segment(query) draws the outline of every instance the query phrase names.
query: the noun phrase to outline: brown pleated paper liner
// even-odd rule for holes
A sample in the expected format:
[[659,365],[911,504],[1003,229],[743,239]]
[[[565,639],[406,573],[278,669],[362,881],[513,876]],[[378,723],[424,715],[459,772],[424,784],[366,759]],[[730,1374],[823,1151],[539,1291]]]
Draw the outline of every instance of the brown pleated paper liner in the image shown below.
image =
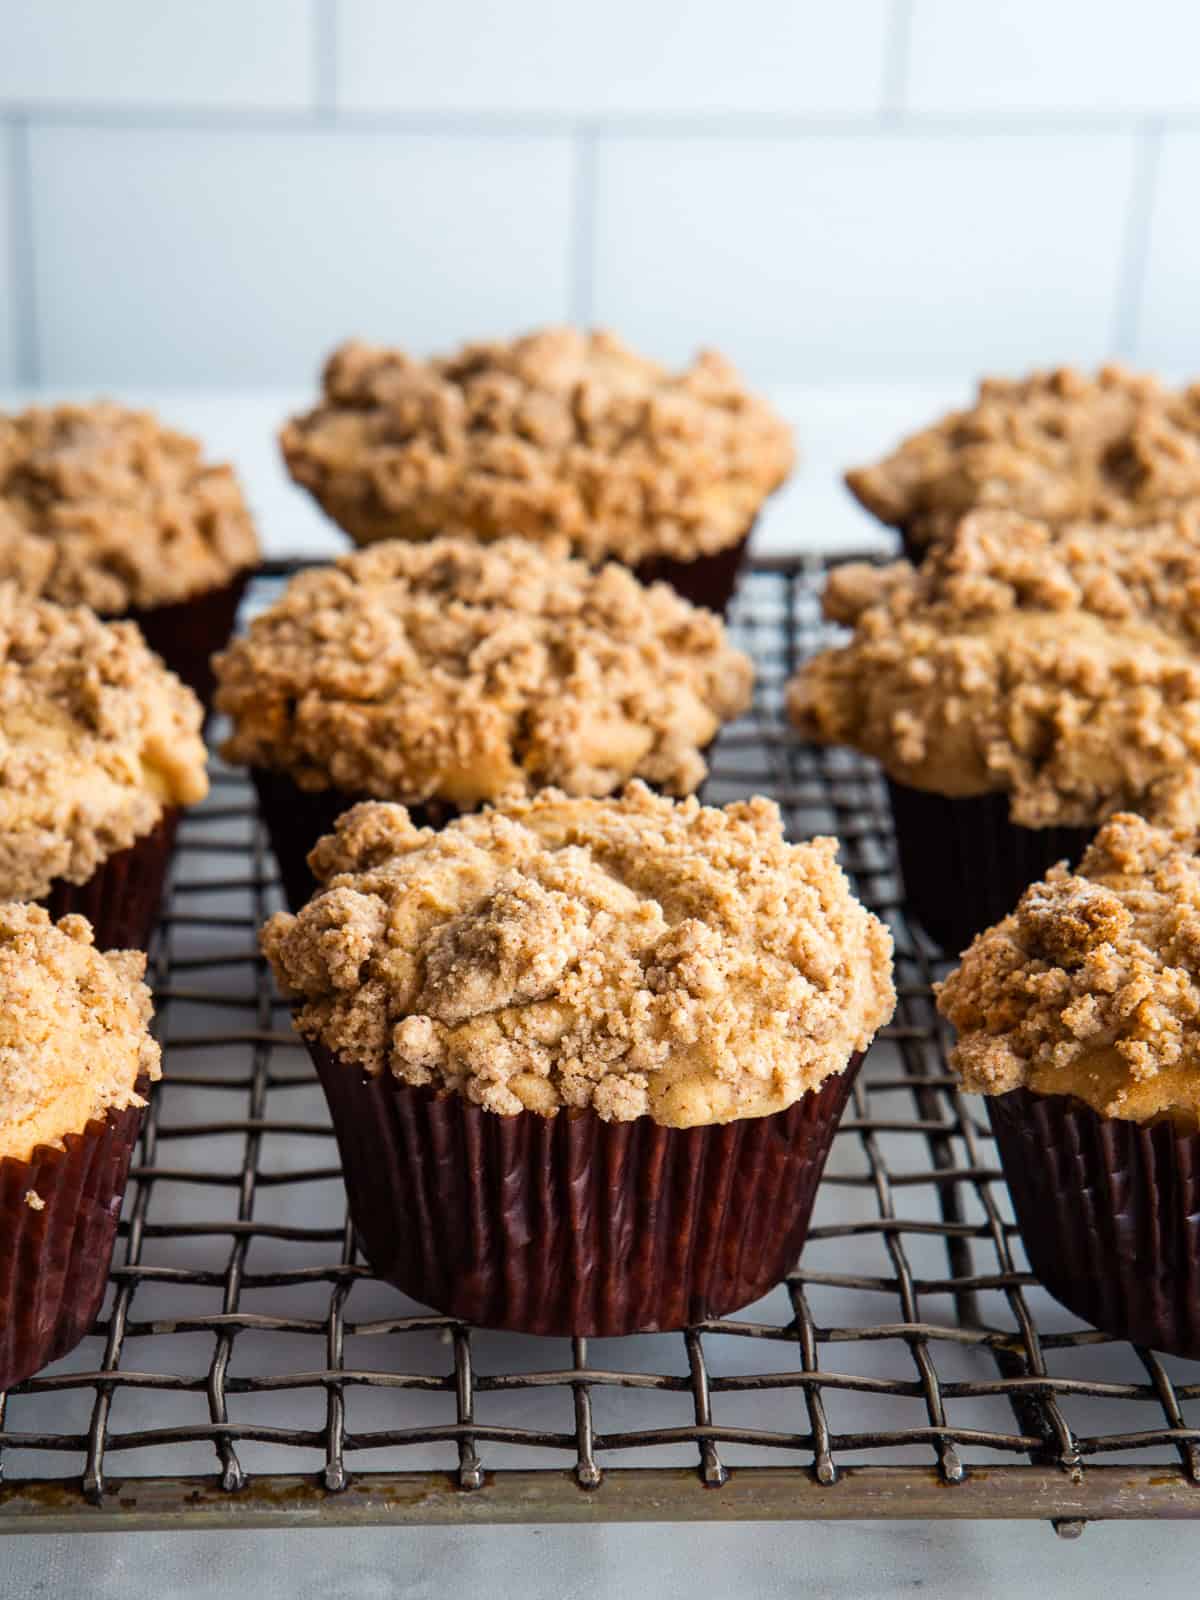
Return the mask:
[[227,585],[208,590],[182,601],[156,607],[131,610],[126,616],[138,625],[148,644],[199,698],[207,711],[211,709],[215,680],[211,665],[211,656],[223,648],[232,634],[238,610],[249,576],[248,572],[240,572]]
[[[277,862],[287,905],[296,912],[311,898],[318,886],[307,864],[307,856],[321,837],[333,832],[336,819],[348,808],[371,797],[332,789],[309,791],[300,788],[289,775],[266,768],[250,768],[263,818]],[[461,813],[450,802],[433,801],[406,806],[415,826],[438,828]]]
[[330,1105],[353,1219],[373,1270],[414,1299],[477,1325],[549,1336],[620,1336],[639,1331],[671,1330],[734,1311],[762,1296],[794,1266],[804,1242],[818,1183],[861,1057],[781,1113],[719,1126],[672,1130],[644,1116],[630,1122],[605,1122],[590,1111],[562,1111],[547,1120],[530,1111],[506,1117],[478,1108],[460,1095],[406,1085],[385,1074],[372,1079],[315,1043],[312,1054]]
[[632,569],[638,580],[646,585],[659,581],[668,583],[681,597],[695,605],[706,608],[723,616],[733,596],[749,543],[751,528],[736,544],[689,561],[663,557],[647,559]]
[[[0,1392],[5,1390],[71,1351],[90,1329],[102,1304],[132,1152],[141,1126],[143,1107],[132,1107],[89,1122],[81,1133],[65,1135],[63,1151],[39,1145],[28,1160],[0,1159]],[[31,1193],[43,1203],[39,1209],[27,1202]],[[143,1080],[136,1087],[144,1096],[149,1085]]]
[[155,828],[135,841],[133,845],[108,857],[83,885],[55,879],[48,894],[41,902],[55,920],[69,913],[84,915],[92,925],[97,949],[148,949],[157,921],[180,813],[178,808],[166,808]]
[[907,906],[928,935],[950,955],[963,951],[977,934],[1013,912],[1024,890],[1061,859],[1076,864],[1094,835],[1095,828],[1058,827],[1031,830],[1010,821],[1008,792],[954,798],[917,790],[888,779],[888,787]]
[[1068,1096],[1040,1095],[1021,1089],[986,1099],[1019,1229],[1033,1272],[1052,1295],[1077,1316],[1112,1336],[1200,1360],[1200,1133],[1179,1131],[1168,1119],[1148,1126],[1106,1117]]

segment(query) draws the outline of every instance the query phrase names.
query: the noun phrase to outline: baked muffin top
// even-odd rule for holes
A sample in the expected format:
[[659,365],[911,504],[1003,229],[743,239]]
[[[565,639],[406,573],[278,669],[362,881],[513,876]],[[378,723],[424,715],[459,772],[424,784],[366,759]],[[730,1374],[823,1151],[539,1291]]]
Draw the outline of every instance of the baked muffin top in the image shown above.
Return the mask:
[[775,804],[760,798],[718,809],[658,797],[636,782],[618,799],[578,800],[553,790],[455,821],[441,831],[417,830],[400,806],[369,802],[349,810],[309,857],[322,889],[297,916],[279,913],[263,929],[262,944],[281,985],[298,1000],[297,1026],[350,1066],[450,1089],[501,1115],[589,1107],[607,1121],[648,1116],[669,1127],[716,1123],[776,1112],[845,1067],[894,1011],[890,934],[852,897],[831,839],[788,845]]
[[160,423],[153,414],[103,402],[90,405],[59,405],[0,416],[0,578],[15,579],[26,592],[67,604],[83,603],[107,615],[176,602],[229,582],[237,572],[258,562],[258,545],[253,525],[231,466],[204,462],[199,442]]
[[1200,498],[1200,384],[1172,392],[1150,378],[1110,364],[1091,377],[1069,369],[1038,372],[1017,381],[990,377],[980,384],[974,404],[909,437],[881,462],[847,472],[846,482],[859,501],[885,523],[906,529],[917,544],[944,539],[964,512],[983,507],[1007,508],[1048,521],[1092,521],[1134,527],[1165,518]]
[[66,608],[23,596],[12,582],[0,584],[0,899],[38,899],[48,893],[53,878],[83,883],[106,858],[156,827],[165,807],[194,803],[207,794],[206,753],[200,734],[203,713],[199,701],[149,650],[133,623],[104,623],[85,607]]
[[54,923],[42,907],[0,901],[0,1157],[26,1161],[38,1145],[62,1148],[65,1134],[82,1133],[90,1119],[143,1102],[135,1087],[139,1079],[160,1077],[160,1050],[148,1031],[152,998],[142,981],[146,956],[134,951],[97,952],[88,920],[71,914]]
[[834,570],[824,599],[827,616],[854,627],[850,643],[820,653],[804,666],[789,687],[789,712],[802,734],[818,742],[852,746],[878,759],[896,781],[951,797],[1009,791],[1013,821],[1026,826],[1091,825],[1116,811],[1134,809],[1161,822],[1200,823],[1200,520],[1184,518],[1137,531],[1089,525],[1054,528],[1003,512],[976,512],[963,520],[948,541],[932,550],[919,572],[905,562],[877,568],[857,564]]
[[707,351],[677,374],[635,353],[610,333],[550,327],[509,342],[470,343],[452,355],[425,361],[399,351],[352,342],[335,351],[324,368],[322,403],[288,422],[281,433],[288,470],[360,544],[391,537],[419,538],[459,530],[487,540],[513,533],[539,540],[561,534],[590,561],[612,556],[632,565],[660,555],[687,560],[734,545],[745,536],[764,499],[785,479],[795,460],[790,428],[765,402],[749,393],[728,361]]
[[231,715],[235,728],[222,753],[230,760],[287,771],[305,790],[326,788],[416,803],[433,796],[466,808],[515,788],[531,791],[550,783],[576,794],[607,794],[635,774],[677,793],[696,788],[707,772],[701,752],[724,721],[745,709],[751,694],[752,663],[729,645],[719,618],[682,600],[665,585],[643,586],[616,564],[596,571],[564,550],[513,538],[485,545],[470,539],[438,539],[419,544],[391,540],[295,577],[279,600],[216,660],[218,707]]
[[1074,873],[1061,866],[1026,891],[1013,914],[977,938],[939,991],[939,1008],[959,1032],[952,1059],[967,1088],[988,1094],[1024,1087],[1039,1093],[1072,1095],[1103,1115],[1142,1122],[1165,1116],[1194,1127],[1200,1115],[1200,865],[1193,832],[1159,828],[1132,814],[1117,814],[1104,825]]

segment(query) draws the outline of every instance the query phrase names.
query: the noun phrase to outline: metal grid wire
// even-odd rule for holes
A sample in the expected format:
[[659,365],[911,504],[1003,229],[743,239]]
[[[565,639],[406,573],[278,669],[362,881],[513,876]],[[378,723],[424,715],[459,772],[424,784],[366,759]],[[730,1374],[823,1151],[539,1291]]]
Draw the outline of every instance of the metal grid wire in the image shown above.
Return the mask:
[[271,859],[246,781],[216,765],[212,798],[185,820],[152,967],[165,1060],[133,1169],[103,1319],[73,1355],[0,1399],[0,1529],[406,1520],[573,1520],[688,1517],[1041,1516],[1074,1533],[1088,1516],[1200,1516],[1200,1366],[1128,1346],[1079,1325],[1029,1277],[980,1105],[955,1093],[930,992],[936,953],[905,924],[882,785],[869,762],[798,746],[781,720],[782,686],[798,661],[828,635],[818,613],[823,562],[759,563],[742,584],[732,629],[759,665],[755,708],[719,741],[705,798],[717,804],[761,790],[777,797],[793,838],[834,831],[862,899],[891,921],[897,940],[898,1015],[870,1052],[832,1153],[803,1260],[784,1285],[738,1315],[672,1335],[601,1341],[542,1340],[474,1330],[409,1303],[364,1267],[347,1220],[334,1143],[317,1082],[256,948],[255,929],[279,902]]

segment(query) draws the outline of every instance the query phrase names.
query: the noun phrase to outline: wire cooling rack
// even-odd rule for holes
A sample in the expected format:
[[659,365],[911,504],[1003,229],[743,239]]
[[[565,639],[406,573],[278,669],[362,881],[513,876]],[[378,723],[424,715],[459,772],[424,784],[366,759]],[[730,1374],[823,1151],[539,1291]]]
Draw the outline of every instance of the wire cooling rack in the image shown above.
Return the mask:
[[705,797],[716,804],[762,790],[778,798],[794,838],[834,831],[862,898],[890,921],[897,938],[898,1015],[870,1052],[829,1162],[804,1257],[785,1284],[738,1315],[675,1334],[611,1340],[544,1340],[471,1329],[410,1302],[373,1278],[355,1250],[324,1101],[255,945],[255,928],[279,902],[272,861],[245,780],[215,763],[212,798],[184,821],[153,966],[164,1067],[134,1165],[103,1318],[75,1353],[0,1399],[0,1530],[396,1522],[647,1520],[710,1518],[1037,1517],[1075,1534],[1090,1517],[1200,1516],[1200,1366],[1120,1343],[1080,1325],[1029,1277],[980,1103],[955,1093],[930,992],[936,954],[905,923],[883,790],[872,766],[848,755],[800,748],[781,719],[786,676],[826,635],[819,611],[823,563],[758,563],[745,578],[731,625],[760,670],[754,713],[722,735]]

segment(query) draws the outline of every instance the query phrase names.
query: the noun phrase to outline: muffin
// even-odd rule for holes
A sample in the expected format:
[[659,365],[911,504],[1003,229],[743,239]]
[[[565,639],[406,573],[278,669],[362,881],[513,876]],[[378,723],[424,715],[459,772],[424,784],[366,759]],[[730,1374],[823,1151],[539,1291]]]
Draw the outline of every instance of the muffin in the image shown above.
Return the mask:
[[17,581],[25,592],[69,605],[85,604],[103,616],[133,619],[157,654],[208,704],[213,690],[209,658],[230,636],[247,574],[260,556],[253,525],[231,467],[204,462],[199,441],[165,427],[152,415],[106,402],[33,409],[0,417],[0,577]]
[[879,568],[851,564],[832,573],[824,600],[827,615],[854,628],[850,642],[811,658],[789,687],[789,714],[804,736],[822,744],[847,745],[878,759],[887,775],[908,905],[934,940],[954,952],[1013,907],[1024,888],[1060,858],[1076,861],[1102,819],[1126,809],[1167,825],[1200,823],[1200,525],[1186,518],[1138,530],[1089,525],[1054,528],[1004,512],[979,512],[968,516],[917,572],[907,562]]
[[907,552],[913,559],[950,534],[963,514],[975,509],[1002,507],[1047,522],[1093,522],[1118,527],[1141,526],[1167,519],[1200,500],[1200,384],[1175,392],[1149,378],[1110,364],[1091,378],[1069,369],[1039,372],[1018,380],[990,378],[981,382],[974,404],[911,436],[881,462],[847,472],[846,483],[859,502],[882,521],[900,531]]
[[55,923],[43,908],[0,901],[0,1393],[71,1350],[88,1331],[101,1305],[130,1161],[150,1081],[160,1077],[159,1048],[149,1033],[150,995],[142,981],[145,955],[128,951],[98,952],[86,919],[72,914]]
[[754,1301],[790,1269],[803,1243],[816,1185],[861,1053],[894,1008],[889,934],[851,895],[831,839],[786,844],[777,807],[761,798],[717,810],[658,796],[636,782],[619,798],[579,799],[551,790],[455,820],[440,832],[416,829],[404,807],[368,801],[347,812],[311,856],[321,890],[297,916],[280,912],[264,928],[261,943],[309,1044],[331,1108],[355,1225],[374,1270],[417,1300],[477,1324],[550,1335],[611,1335],[679,1327]]
[[146,948],[154,925],[180,808],[207,794],[206,754],[200,731],[203,712],[197,698],[150,652],[133,623],[104,623],[84,606],[67,608],[26,597],[13,583],[0,583],[0,899],[42,901],[55,919],[71,911],[88,916],[101,949]]
[[450,356],[421,361],[400,351],[351,342],[336,350],[325,365],[321,404],[284,425],[280,439],[288,470],[359,545],[392,538],[423,540],[447,532],[465,532],[487,541],[515,534],[537,542],[565,536],[576,553],[593,563],[617,559],[646,581],[666,579],[691,601],[722,612],[728,603],[751,528],[764,501],[786,478],[795,460],[790,428],[764,401],[752,395],[722,356],[703,351],[685,371],[674,373],[629,349],[611,333],[552,327],[505,343],[470,343]]
[[1107,820],[1074,873],[1058,867],[1024,893],[1014,913],[978,938],[940,989],[939,1008],[959,1032],[952,1058],[966,1088],[984,1094],[1029,1263],[1046,1288],[1074,1313],[1111,1335],[1197,1359],[1200,1353],[1200,866],[1194,831],[1159,828],[1130,813]]
[[731,648],[718,618],[683,601],[664,584],[646,589],[618,565],[595,570],[557,545],[539,546],[525,540],[384,542],[294,578],[284,593],[217,662],[218,705],[234,723],[223,756],[251,767],[293,910],[308,898],[314,885],[304,858],[343,808],[365,797],[405,802],[430,825],[509,792],[531,792],[552,784],[573,795],[607,795],[636,775],[675,795],[696,789],[707,773],[702,753],[724,722],[749,704],[753,673],[748,658]]

